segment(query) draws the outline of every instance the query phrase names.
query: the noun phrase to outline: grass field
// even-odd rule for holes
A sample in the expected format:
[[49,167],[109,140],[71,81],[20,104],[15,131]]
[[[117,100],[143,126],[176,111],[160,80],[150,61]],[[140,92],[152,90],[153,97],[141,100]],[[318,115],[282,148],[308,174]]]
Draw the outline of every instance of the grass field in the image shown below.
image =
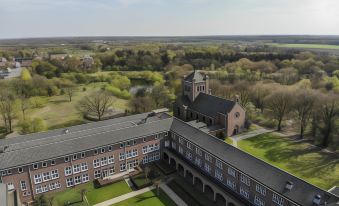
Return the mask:
[[132,191],[125,182],[126,181],[122,181],[97,189],[95,189],[92,182],[90,183],[85,184],[76,186],[75,188],[71,188],[61,192],[57,193],[55,193],[47,194],[47,198],[53,196],[53,206],[64,206],[64,203],[69,202],[78,202],[74,204],[71,205],[74,206],[88,206],[85,202],[81,202],[81,191],[82,189],[86,189],[86,196],[90,205],[93,205],[107,200],[124,194],[128,193]]
[[267,45],[269,45],[278,47],[291,48],[299,48],[316,49],[338,49],[339,51],[339,45],[334,45],[318,44],[283,44],[275,43],[271,43]]
[[238,142],[238,148],[239,148],[261,159],[296,176],[310,183],[327,190],[336,185],[339,185],[339,158],[335,155],[322,152],[319,147],[313,147],[309,144],[305,143],[296,142],[286,138],[279,137],[271,133],[269,134],[260,135],[256,137],[244,140]]
[[111,206],[176,206],[176,205],[161,189],[159,196],[157,196],[156,191],[157,190],[153,190],[137,196],[118,203]]

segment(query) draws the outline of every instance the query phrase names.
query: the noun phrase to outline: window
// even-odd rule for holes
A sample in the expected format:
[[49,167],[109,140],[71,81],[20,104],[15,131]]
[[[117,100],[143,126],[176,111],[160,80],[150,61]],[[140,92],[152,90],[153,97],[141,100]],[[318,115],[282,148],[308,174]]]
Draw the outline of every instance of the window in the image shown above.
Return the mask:
[[11,175],[12,173],[12,171],[11,170],[7,170],[7,175]]
[[56,183],[50,183],[49,186],[49,190],[52,190],[59,189],[61,186],[59,182],[54,182]]
[[102,157],[101,160],[101,166],[103,166],[107,165],[107,157]]
[[217,169],[215,171],[215,176],[218,180],[223,181],[223,175],[221,171]]
[[179,148],[179,153],[183,154],[183,149],[180,145]]
[[65,169],[65,176],[68,176],[72,174],[72,169],[69,165],[68,167],[65,167],[64,171]]
[[242,187],[240,187],[240,194],[243,196],[247,199],[249,199],[249,191]]
[[148,151],[148,147],[147,146],[143,146],[142,151],[143,154],[146,154]]
[[55,159],[54,161],[53,159],[51,162],[51,165],[55,165],[56,163]]
[[229,167],[228,168],[228,174],[234,177],[235,177],[235,170]]
[[100,159],[97,159],[93,160],[93,167],[96,168],[100,167]]
[[143,142],[146,142],[146,138],[143,138]]
[[191,143],[187,141],[186,145],[188,149],[192,149],[192,144]]
[[88,166],[87,162],[83,162],[82,164],[81,162],[81,169],[82,173],[83,171],[87,171],[88,170]]
[[200,168],[202,164],[201,162],[201,159],[196,157],[195,158],[195,164],[199,166]]
[[143,158],[143,164],[147,164],[148,162],[148,155],[145,155]]
[[110,156],[108,158],[108,164],[113,164],[114,162],[114,155]]
[[172,147],[172,149],[176,149],[176,143],[173,141],[171,145]]
[[38,169],[38,164],[36,163],[34,164],[33,165],[33,169]]
[[18,173],[22,173],[23,172],[23,168],[21,167],[19,168],[18,169]]
[[101,176],[101,171],[99,170],[95,170],[94,173],[94,177],[95,179],[99,179]]
[[130,142],[128,142],[130,141],[126,142],[126,146],[129,147],[130,146]]
[[47,167],[47,162],[43,162],[42,165],[42,167]]
[[122,151],[119,155],[119,161],[121,161],[125,159],[125,155]]
[[234,190],[236,189],[236,185],[235,181],[228,179],[227,180],[227,186]]
[[204,168],[206,172],[211,173],[211,168],[209,164],[205,163]]
[[74,179],[74,185],[82,184],[81,183],[81,176],[75,176]]
[[205,160],[206,160],[210,162],[212,162],[212,156],[206,153],[205,154]]
[[124,146],[124,144],[122,142],[120,145],[120,148],[123,148]]
[[240,117],[240,113],[238,112],[237,111],[234,115],[235,118],[239,118]]
[[241,174],[241,182],[249,186],[250,186],[250,178],[246,176],[243,174]]
[[81,154],[81,158],[85,158],[86,154],[85,156],[85,152],[82,152]]
[[97,155],[99,152],[97,148],[95,151],[94,149],[94,155]]
[[75,164],[77,165],[73,165],[73,174],[75,174],[80,173],[81,169],[81,165],[79,164]]
[[137,141],[135,140],[133,140],[133,145],[137,144]]
[[223,168],[222,162],[220,160],[216,159],[216,167],[222,170]]
[[255,195],[254,202],[255,205],[258,206],[264,206],[265,205],[265,201],[259,197],[260,196]]
[[126,169],[126,164],[125,163],[121,163],[120,166],[120,171],[125,171]]
[[183,142],[183,138],[179,137],[179,143],[182,144],[183,144],[184,140]]
[[114,166],[112,167],[110,167],[108,171],[109,175],[113,175],[115,172]]
[[108,151],[112,151],[112,146],[109,146],[108,149]]
[[266,195],[266,188],[261,185],[257,184],[256,185],[256,192],[257,192],[264,196]]
[[38,194],[43,193],[48,191],[48,189],[47,185],[43,185],[42,187],[42,185],[38,185],[36,188],[36,194]]
[[74,154],[72,159],[75,160],[77,159],[77,154]]
[[40,174],[35,174],[34,177],[34,183],[37,184],[42,183],[42,175]]
[[283,206],[284,200],[282,197],[274,193],[273,192],[272,201],[274,202],[280,206]]
[[101,148],[101,153],[104,153],[105,152],[105,148]]
[[26,181],[20,181],[21,192],[22,191],[28,190],[27,189]]
[[1,173],[2,176],[5,176],[6,174],[5,170],[4,172],[3,170]]
[[83,174],[82,177],[82,182],[84,183],[89,181],[89,175],[87,174]]
[[52,170],[51,173],[51,179],[55,179],[59,178],[58,170]]
[[199,154],[197,155],[202,156],[202,150],[197,147],[196,148],[196,154]]
[[73,185],[73,178],[67,178],[66,181],[66,187],[72,187]]
[[69,157],[68,156],[64,158],[65,162],[69,162]]
[[192,160],[192,154],[190,152],[186,151],[186,158],[190,160]]

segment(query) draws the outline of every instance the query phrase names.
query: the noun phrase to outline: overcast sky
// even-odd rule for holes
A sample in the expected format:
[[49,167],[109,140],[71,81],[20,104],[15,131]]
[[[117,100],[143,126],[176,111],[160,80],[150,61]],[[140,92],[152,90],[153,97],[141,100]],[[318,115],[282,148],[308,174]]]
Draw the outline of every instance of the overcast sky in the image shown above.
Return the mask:
[[240,35],[263,34],[312,34],[339,35],[339,0],[0,0],[0,38],[35,37],[76,36],[136,36],[209,35]]

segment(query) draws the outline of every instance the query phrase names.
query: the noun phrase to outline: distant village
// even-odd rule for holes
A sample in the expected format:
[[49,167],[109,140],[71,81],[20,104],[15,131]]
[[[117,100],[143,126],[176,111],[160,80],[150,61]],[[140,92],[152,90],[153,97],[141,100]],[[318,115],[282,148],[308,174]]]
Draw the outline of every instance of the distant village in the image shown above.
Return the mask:
[[[7,79],[16,77],[20,76],[23,67],[31,67],[34,60],[63,60],[68,57],[72,57],[72,56],[66,53],[61,53],[59,54],[50,54],[43,56],[35,55],[32,57],[26,58],[28,57],[22,58],[24,57],[16,57],[11,59],[7,59],[4,57],[0,57],[0,79]],[[89,55],[85,55],[81,57],[79,57],[83,68],[90,68],[94,62],[93,58]]]

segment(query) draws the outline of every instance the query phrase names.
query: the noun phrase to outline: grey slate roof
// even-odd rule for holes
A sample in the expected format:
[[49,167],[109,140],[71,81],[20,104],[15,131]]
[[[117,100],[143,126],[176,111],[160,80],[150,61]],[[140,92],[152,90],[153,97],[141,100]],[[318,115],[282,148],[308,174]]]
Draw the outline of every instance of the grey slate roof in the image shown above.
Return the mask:
[[232,110],[236,103],[237,102],[228,100],[212,95],[204,93],[199,93],[199,94],[194,101],[195,102],[190,102],[186,95],[185,97],[184,95],[180,97],[175,102],[179,105],[184,105],[188,107],[188,108],[199,112],[207,116],[213,116],[211,117],[217,116],[218,113],[227,114]]
[[0,183],[0,205],[3,206],[7,206],[8,202],[7,197],[8,193],[7,195],[7,185],[5,184]]
[[196,71],[193,72],[186,77],[185,76],[184,80],[189,82],[193,82],[194,79],[195,81],[196,82],[202,82],[204,81],[204,77],[200,72]]
[[6,146],[5,152],[0,154],[0,170],[37,162],[62,156],[68,155],[87,150],[136,138],[161,132],[168,131],[173,118],[166,117],[162,118],[153,117],[149,117],[147,122],[141,124],[137,124],[144,118],[148,116],[148,112],[146,114],[130,116],[101,122],[82,125],[69,128],[70,132],[66,134],[61,130],[56,130],[49,132],[28,135],[0,141],[0,147]]
[[[203,148],[208,152],[216,156],[242,172],[265,185],[273,190],[302,205],[313,205],[312,201],[315,196],[316,195],[320,194],[323,199],[327,195],[329,198],[326,205],[334,205],[338,206],[339,198],[296,177],[246,153],[232,146],[227,144],[213,136],[207,134],[193,127],[178,119],[174,119],[170,129],[187,139],[193,143]],[[293,182],[294,186],[291,191],[285,191],[284,189],[287,181]]]

